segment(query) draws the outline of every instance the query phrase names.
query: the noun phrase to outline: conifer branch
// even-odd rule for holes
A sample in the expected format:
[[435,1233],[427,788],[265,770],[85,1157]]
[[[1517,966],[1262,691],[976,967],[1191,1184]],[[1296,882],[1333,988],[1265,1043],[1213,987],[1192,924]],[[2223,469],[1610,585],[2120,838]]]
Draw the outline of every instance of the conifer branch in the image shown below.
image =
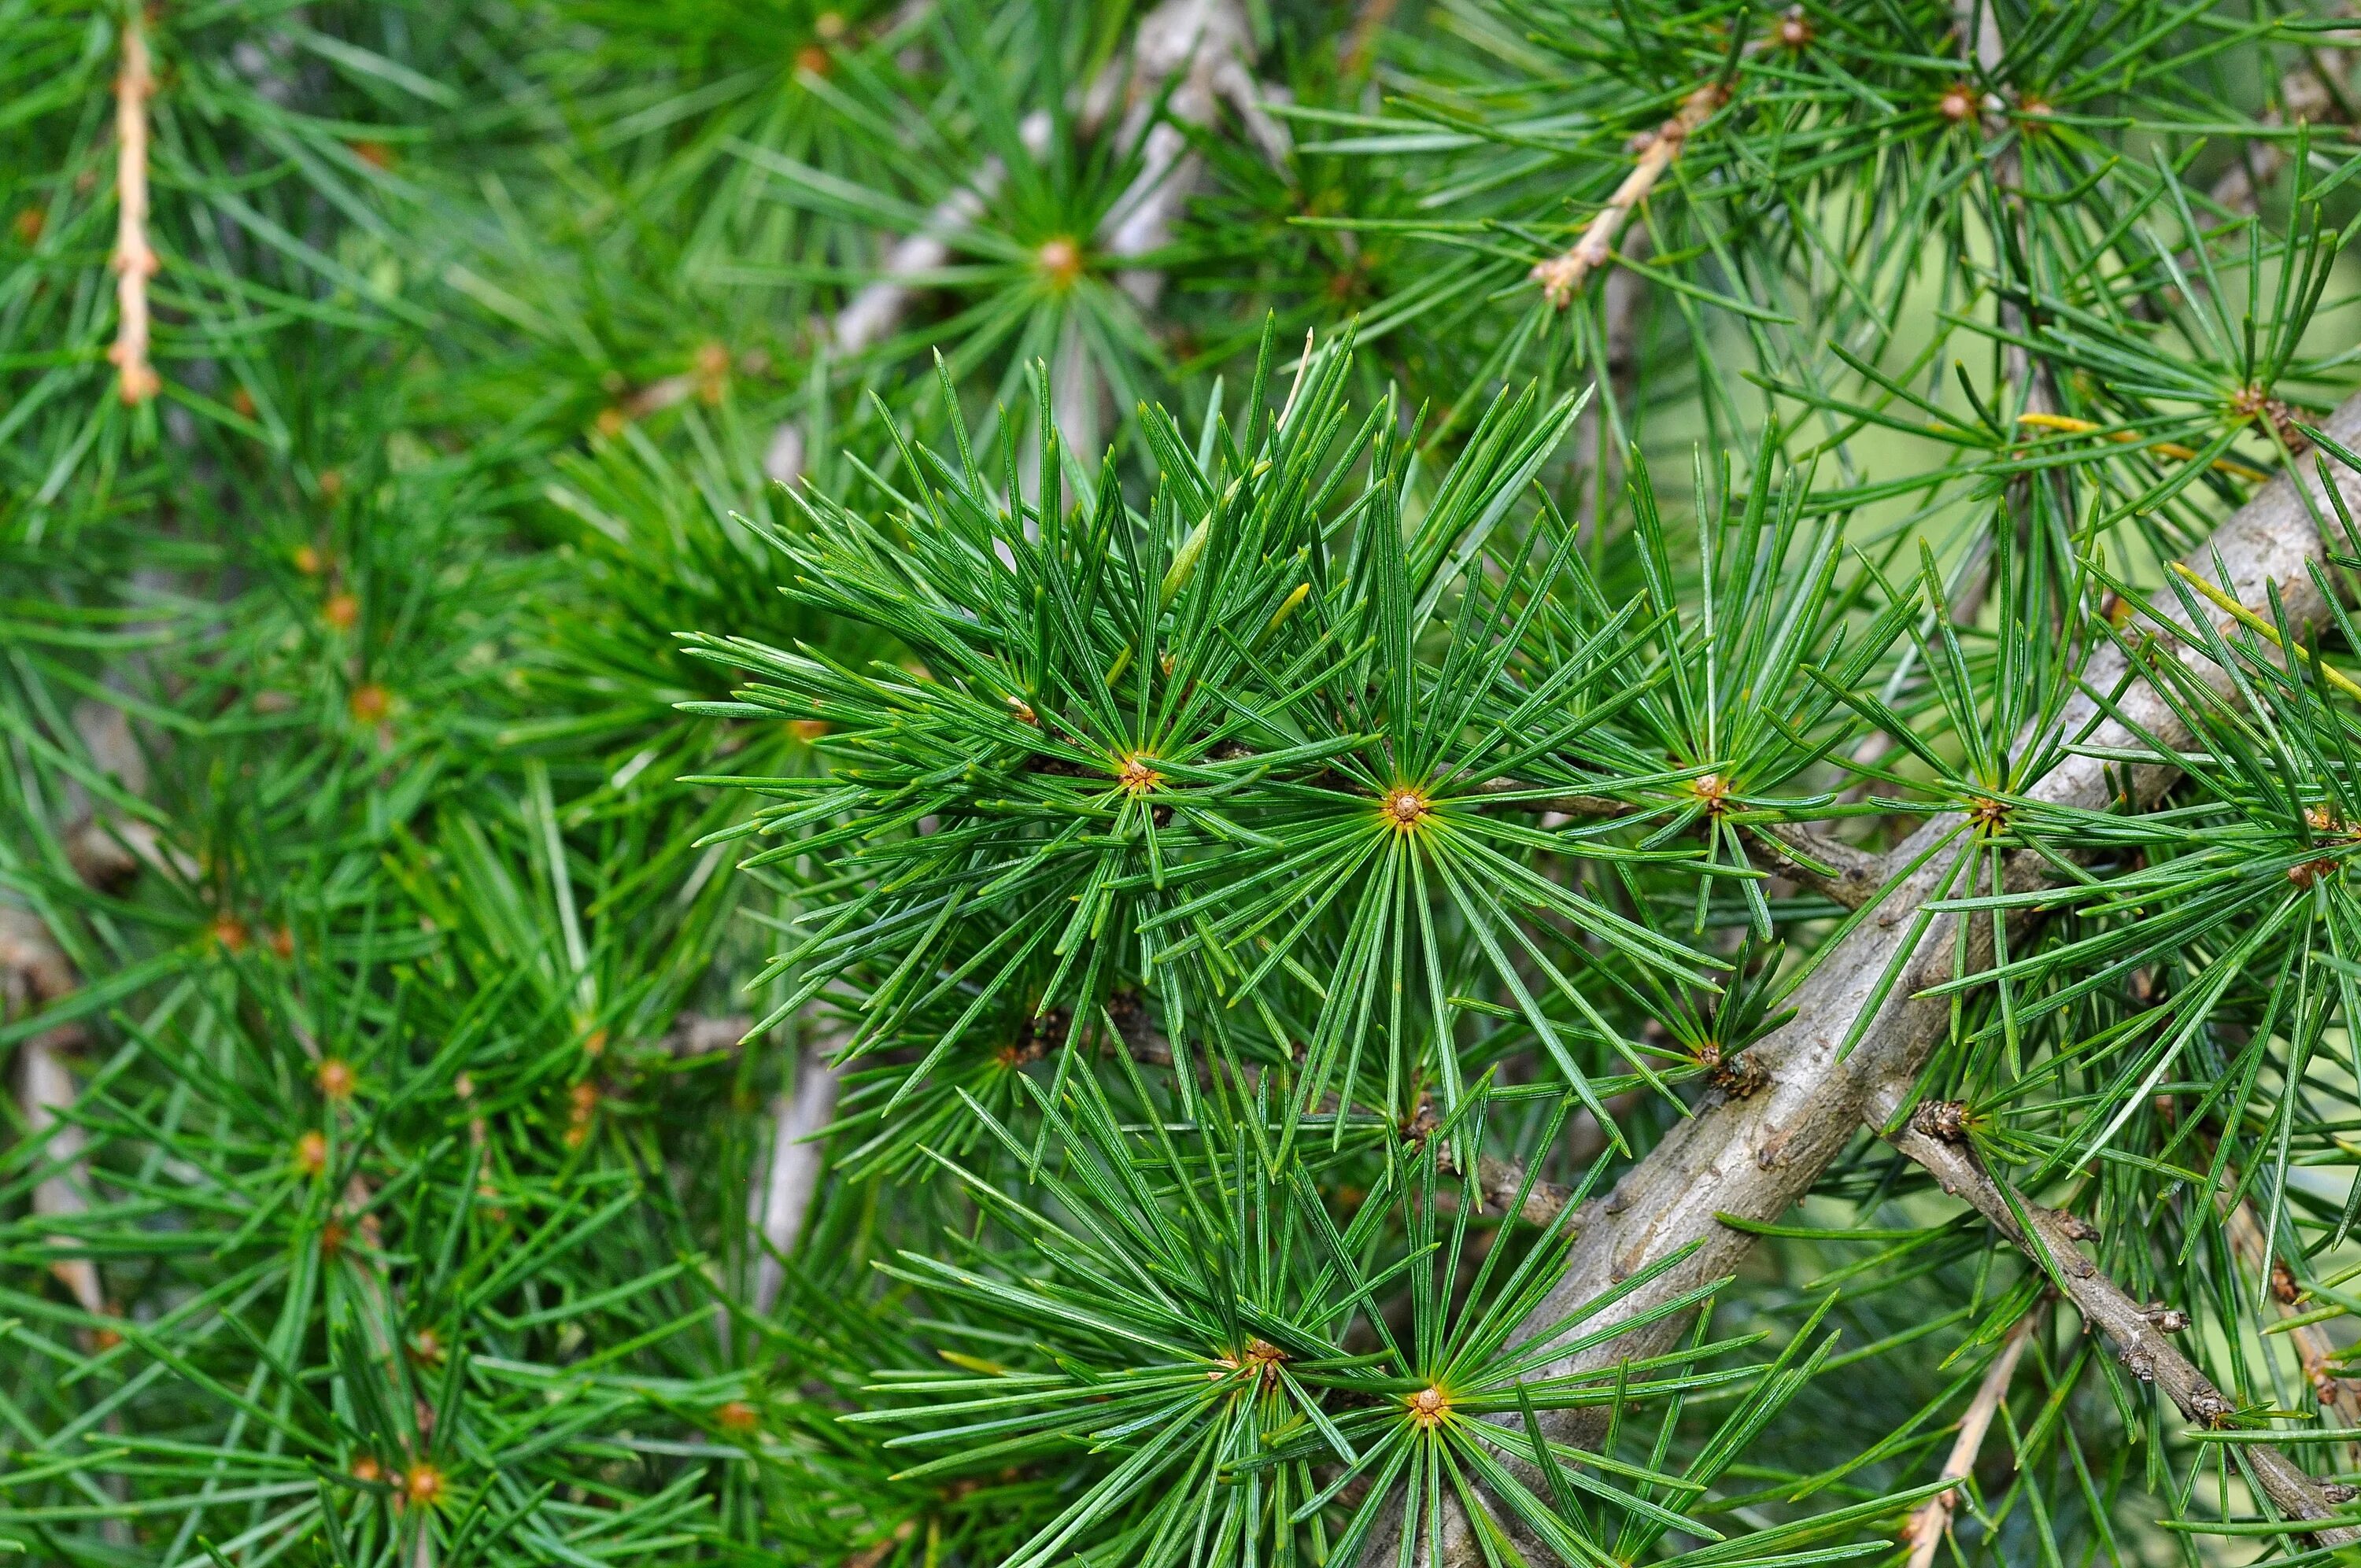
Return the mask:
[[[1795,1016],[1748,1051],[1765,1079],[1752,1094],[1712,1091],[1601,1199],[1587,1204],[1564,1275],[1526,1321],[1531,1332],[1686,1247],[1686,1259],[1615,1303],[1608,1320],[1627,1319],[1736,1266],[1755,1239],[1719,1216],[1771,1223],[1795,1205],[1852,1137],[1877,1092],[1908,1085],[1950,1023],[1951,1000],[1919,993],[1953,977],[1959,916],[1919,913],[1946,885],[1970,825],[1964,816],[1944,812],[1923,824],[1887,861],[1900,873],[1873,915],[1856,925],[1789,999]],[[2210,576],[2219,561],[2241,602],[2264,602],[2274,587],[2290,623],[2323,622],[2328,613],[2312,570],[2324,555],[2314,518],[2334,515],[2315,477],[2283,474],[2225,521],[2191,557]],[[2031,798],[2099,810],[2116,799],[2125,782],[2140,796],[2161,788],[2171,773],[2159,763],[2120,769],[2092,753],[2150,746],[2082,695],[2066,706],[2059,731],[2087,742],[2028,788]],[[2117,709],[2170,748],[2187,734],[2176,707],[2130,674],[2118,650],[2094,654],[2083,680],[2088,690],[2125,689]],[[1677,1325],[1659,1321],[1586,1355],[1551,1362],[1543,1376],[1566,1375],[1653,1353],[1673,1342]],[[2334,441],[2361,442],[2361,395],[2339,406],[2326,426]],[[1993,945],[1989,922],[1969,923],[1963,973],[1984,967]],[[1442,1561],[1457,1568],[1479,1559],[1464,1520],[1445,1539]],[[2178,653],[2194,677],[2221,691],[2231,678],[2185,644]],[[1551,1423],[1554,1433],[1580,1442],[1594,1437],[1594,1417],[1573,1411]],[[2334,483],[2347,508],[2361,509],[2361,474],[2335,471]],[[2020,856],[2010,875],[2038,886],[2047,870]]]
[[1555,1221],[1572,1197],[1571,1189],[1557,1183],[1534,1179],[1528,1188],[1526,1168],[1521,1164],[1488,1155],[1479,1157],[1478,1183],[1488,1206],[1500,1212],[1514,1212],[1518,1218],[1530,1224],[1545,1226]]
[[[967,182],[935,203],[924,226],[895,243],[873,276],[819,329],[821,353],[850,357],[865,352],[895,333],[925,286],[923,280],[941,269],[951,258],[951,240],[983,216],[1007,177],[1003,160],[992,156],[980,164]],[[776,426],[763,454],[763,472],[774,482],[791,484],[802,475],[809,455],[802,421],[791,418]],[[1047,150],[1054,124],[1046,110],[1028,114],[1017,127],[1021,144],[1036,158]]]
[[161,386],[149,360],[150,319],[148,283],[159,266],[148,239],[149,187],[148,105],[155,86],[144,15],[137,0],[125,5],[120,36],[122,60],[115,85],[117,229],[113,265],[117,274],[118,332],[107,356],[118,368],[118,392],[123,404],[136,406],[153,399]]
[[712,1015],[692,1013],[676,1018],[659,1044],[667,1054],[676,1057],[700,1057],[733,1051],[754,1027],[757,1020],[747,1014]]
[[[1636,410],[1641,330],[1647,294],[1643,275],[1627,267],[1611,270],[1602,290],[1602,363],[1593,367],[1597,392],[1582,406],[1572,444],[1578,458],[1593,464],[1593,471],[1584,475],[1576,499],[1577,514],[1576,548],[1591,551],[1620,468],[1620,442],[1606,440],[1607,433],[1625,423],[1625,410]],[[1634,231],[1623,247],[1626,256],[1637,256],[1646,249],[1645,229]]]
[[[138,1568],[311,1554],[383,1568],[771,1558],[873,1568],[1089,1562],[1756,1563],[1863,1552],[1907,1519],[1906,1568],[2026,1541],[2065,1563],[2166,1523],[2355,1555],[2361,1509],[2338,1487],[2361,1389],[2339,1377],[2336,1172],[2357,1094],[2337,1063],[2361,933],[2360,662],[2303,489],[2248,466],[2275,442],[2315,466],[2361,443],[2361,399],[2309,451],[2298,428],[2356,380],[2321,329],[2349,242],[2337,204],[2351,18],[2301,7],[2230,27],[2149,0],[1719,14],[1661,1],[1479,0],[1268,15],[1252,0],[952,9],[921,43],[917,0],[748,17],[720,0],[569,8],[563,49],[511,7],[387,28],[359,10],[216,0],[205,27],[125,0],[23,12],[0,55],[24,168],[0,216],[0,563],[31,586],[0,602],[0,1021],[8,1080],[0,1553]],[[1780,1299],[1799,1253],[1849,1245],[1905,1334],[1713,1335]],[[807,420],[873,380],[880,420],[744,428],[730,378],[775,376]],[[1952,1223],[1828,1234],[1787,1212],[1801,1199],[1919,1203],[1942,1182]],[[2139,1465],[2073,1463],[2167,1412],[2145,1376],[2201,1426]],[[705,989],[765,994],[788,1031],[754,1060],[755,1019],[679,1011]],[[1962,1262],[2043,1303],[1968,1335]],[[741,525],[727,499],[811,459],[834,478]],[[1907,1489],[1738,1497],[1795,1463]],[[1863,1444],[1815,1458],[1791,1409],[1835,1397]],[[166,180],[203,218],[159,294]],[[2198,1515],[2180,1459],[2242,1475]],[[192,355],[162,424],[159,331]],[[2121,1236],[2023,1201],[2100,1202]],[[1902,800],[1847,805],[1845,759]],[[713,881],[733,856],[782,919]],[[2094,1338],[2050,1355],[2062,1302]]]
[[[1946,1192],[1968,1201],[2045,1272],[2091,1326],[2102,1330],[2117,1347],[2120,1363],[2137,1381],[2155,1385],[2193,1423],[2212,1431],[2228,1427],[2236,1407],[2171,1343],[2163,1321],[2186,1321],[2184,1315],[2159,1313],[2136,1300],[2082,1255],[2077,1245],[2094,1234],[2087,1223],[2070,1214],[2008,1199],[1965,1143],[1948,1141],[1917,1124],[1926,1118],[1913,1118],[1884,1135],[1894,1147],[1935,1176]],[[2303,1471],[2274,1445],[2259,1443],[2243,1448],[2243,1457],[2274,1507],[2292,1519],[2326,1520],[2355,1496],[2352,1487],[2323,1484]],[[1890,1124],[1903,1109],[1903,1092],[1891,1087],[1873,1096],[1866,1108],[1872,1129]],[[2313,1532],[2323,1547],[2361,1544],[2361,1519]],[[2016,1218],[2020,1210],[2029,1218],[2034,1234],[2029,1238]]]
[[[2047,369],[2024,345],[2030,330],[2024,303],[2004,286],[1995,313],[2004,335],[2001,346],[2001,375],[2008,395],[2017,399],[2019,422],[2040,424],[2055,418],[2058,400]],[[1997,80],[2006,59],[2006,42],[2000,31],[1996,0],[1954,0],[1954,32],[1975,71],[1988,80]],[[2015,231],[2018,257],[2029,257],[2024,208],[2022,133],[1992,158],[1985,182],[1993,198],[1993,221]],[[1985,536],[1973,542],[1974,554],[1940,615],[1955,626],[1975,625],[1993,585],[1993,543]],[[1944,114],[1982,123],[1985,116],[2005,106],[1990,92],[1980,96],[1964,82],[1945,97]],[[2016,526],[2024,538],[2034,476],[2019,475],[2005,487],[2006,507],[1996,526]],[[1895,737],[1875,729],[1856,744],[1850,756],[1856,766],[1872,766],[1895,748]],[[1847,801],[1861,801],[1872,792],[1866,778],[1845,792]],[[2019,210],[2013,224],[2004,208],[2013,198]]]

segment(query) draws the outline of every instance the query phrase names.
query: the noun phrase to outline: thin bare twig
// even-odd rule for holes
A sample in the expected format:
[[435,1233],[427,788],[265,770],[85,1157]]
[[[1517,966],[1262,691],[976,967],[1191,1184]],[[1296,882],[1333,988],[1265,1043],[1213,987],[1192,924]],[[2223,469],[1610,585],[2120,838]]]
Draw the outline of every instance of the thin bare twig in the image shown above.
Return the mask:
[[1569,306],[1591,273],[1613,259],[1616,239],[1637,207],[1648,198],[1690,138],[1730,98],[1728,84],[1718,79],[1689,93],[1675,114],[1654,131],[1636,138],[1637,161],[1600,211],[1594,214],[1571,249],[1535,264],[1529,274],[1551,306],[1563,311]]
[[[1972,1475],[1988,1431],[2007,1396],[2015,1368],[2040,1317],[2038,1305],[2026,1312],[2010,1331],[1989,1366],[1960,1425],[1959,1434],[1941,1471],[1942,1478],[1959,1483]],[[1903,1532],[1911,1547],[1905,1568],[1931,1568],[1941,1541],[1949,1530],[1960,1496],[1960,1488],[1954,1485],[1927,1500],[1913,1513]]]
[[147,281],[159,270],[159,262],[148,242],[148,130],[147,104],[154,91],[154,75],[140,8],[128,5],[121,33],[122,64],[115,84],[118,222],[113,265],[117,273],[118,322],[115,341],[107,356],[118,368],[118,393],[125,405],[139,405],[157,396],[161,384],[149,361],[149,307]]
[[1562,1184],[1536,1179],[1528,1188],[1524,1166],[1492,1156],[1480,1156],[1478,1162],[1478,1186],[1488,1208],[1502,1212],[1513,1212],[1525,1223],[1545,1226],[1555,1220],[1572,1196],[1571,1190]]

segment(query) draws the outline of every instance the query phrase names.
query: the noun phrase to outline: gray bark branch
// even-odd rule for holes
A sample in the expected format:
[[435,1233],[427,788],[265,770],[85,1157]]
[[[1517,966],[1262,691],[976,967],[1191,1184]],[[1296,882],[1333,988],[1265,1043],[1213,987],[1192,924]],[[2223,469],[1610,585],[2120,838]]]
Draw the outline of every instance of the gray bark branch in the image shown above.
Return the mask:
[[[1946,1192],[1964,1199],[2048,1273],[2090,1326],[2102,1330],[2117,1347],[2119,1361],[2133,1376],[2161,1390],[2191,1422],[2213,1430],[2227,1424],[2236,1407],[2179,1349],[2156,1321],[2157,1315],[2125,1292],[2080,1252],[2078,1244],[2092,1234],[2081,1222],[2058,1211],[2018,1201],[2037,1236],[2029,1239],[2007,1197],[1965,1144],[1948,1142],[1906,1124],[1889,1135],[1887,1142],[1936,1177]],[[2296,1519],[2326,1519],[2353,1495],[2350,1488],[2338,1486],[2334,1495],[2272,1444],[2244,1445],[2241,1455],[2263,1492],[2282,1514]],[[2323,1546],[2361,1543],[2361,1528],[2348,1522],[2312,1532]],[[1890,1089],[1873,1097],[1868,1109],[1873,1128],[1898,1113],[1902,1096]]]

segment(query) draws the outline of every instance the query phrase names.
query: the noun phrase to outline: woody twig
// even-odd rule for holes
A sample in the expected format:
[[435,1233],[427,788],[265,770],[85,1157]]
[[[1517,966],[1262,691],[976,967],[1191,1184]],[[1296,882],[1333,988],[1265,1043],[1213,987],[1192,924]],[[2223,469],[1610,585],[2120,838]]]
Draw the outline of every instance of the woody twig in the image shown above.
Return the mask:
[[1570,250],[1535,264],[1529,276],[1541,286],[1545,300],[1555,309],[1566,309],[1590,275],[1614,258],[1616,240],[1638,206],[1646,201],[1697,130],[1703,126],[1730,98],[1728,84],[1719,79],[1695,90],[1683,102],[1675,115],[1653,131],[1635,139],[1638,160]]
[[[1961,1420],[1955,1442],[1940,1474],[1946,1481],[1963,1482],[1973,1473],[1988,1431],[2008,1394],[2015,1369],[2041,1314],[2038,1307],[2027,1311],[2008,1332],[1998,1354],[1994,1356]],[[1930,1568],[1960,1500],[1960,1486],[1954,1485],[1927,1500],[1912,1515],[1904,1533],[1911,1547],[1905,1568]]]
[[[2229,1203],[2225,1196],[2221,1200],[2226,1237],[2240,1266],[2268,1282],[2267,1288],[2283,1320],[2293,1320],[2284,1331],[2321,1409],[2336,1426],[2349,1430],[2361,1429],[2361,1391],[2336,1377],[2333,1360],[2339,1348],[2319,1325],[2303,1320],[2307,1310],[2302,1291],[2288,1264],[2279,1259],[2250,1199]],[[2361,1459],[2361,1443],[2351,1448]]]
[[148,282],[159,267],[148,239],[148,104],[154,92],[154,75],[142,16],[135,5],[128,13],[121,32],[122,65],[115,83],[117,231],[113,264],[117,275],[118,322],[115,340],[107,358],[118,367],[118,396],[127,407],[147,402],[157,395],[161,383],[149,360],[150,320]]
[[[1887,1137],[1895,1148],[1935,1176],[1946,1191],[1967,1201],[2023,1252],[2050,1271],[2059,1292],[2073,1303],[2087,1326],[2103,1332],[2115,1343],[2122,1365],[2135,1378],[2164,1394],[2191,1422],[2205,1429],[2229,1426],[2236,1408],[2169,1337],[2188,1326],[2186,1313],[2137,1302],[2081,1252],[2077,1244],[2096,1234],[2080,1217],[2009,1199],[1964,1140],[1953,1141],[1936,1104],[1928,1104]],[[2361,1526],[2336,1510],[2353,1497],[2352,1488],[2320,1482],[2271,1445],[2257,1444],[2246,1449],[2246,1460],[2265,1497],[2290,1519],[2323,1522],[2312,1532],[2323,1547],[2361,1544]],[[1903,1091],[1893,1086],[1872,1096],[1863,1119],[1872,1127],[1883,1127],[1898,1113]],[[2028,1220],[2036,1234],[2028,1234],[2019,1217]]]

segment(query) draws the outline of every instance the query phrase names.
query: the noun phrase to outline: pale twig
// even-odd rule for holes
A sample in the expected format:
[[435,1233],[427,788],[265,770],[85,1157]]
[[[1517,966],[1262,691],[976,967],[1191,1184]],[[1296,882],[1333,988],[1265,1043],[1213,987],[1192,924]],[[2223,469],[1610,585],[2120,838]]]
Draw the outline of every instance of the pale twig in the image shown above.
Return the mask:
[[805,1041],[793,1089],[773,1102],[774,1133],[767,1179],[756,1194],[749,1223],[763,1242],[752,1290],[752,1303],[757,1313],[768,1313],[775,1304],[785,1280],[785,1258],[795,1249],[818,1186],[823,1166],[823,1146],[816,1137],[833,1119],[840,1084],[839,1071],[830,1059],[836,1041],[818,1038]]
[[[1195,185],[1199,164],[1180,126],[1209,126],[1224,102],[1232,106],[1256,144],[1274,164],[1283,164],[1292,148],[1288,132],[1260,106],[1268,93],[1257,85],[1250,68],[1256,54],[1251,23],[1238,0],[1166,0],[1141,20],[1136,38],[1129,104],[1118,139],[1126,146],[1142,137],[1141,168],[1101,225],[1098,242],[1104,254],[1120,261],[1144,258],[1168,244],[1180,210]],[[1161,272],[1133,268],[1119,274],[1118,283],[1144,306],[1154,304],[1164,284]],[[1169,82],[1159,121],[1149,124]]]
[[[928,279],[950,262],[953,239],[982,218],[1007,176],[1005,162],[996,157],[984,159],[966,183],[938,201],[919,230],[896,241],[872,279],[819,329],[822,348],[832,354],[858,355],[890,336],[899,326]],[[791,418],[775,428],[763,454],[764,475],[777,482],[791,483],[802,475],[809,456],[803,423]],[[1027,152],[1037,157],[1047,149],[1053,125],[1046,111],[1034,111],[1019,124],[1019,138]]]
[[[84,1135],[79,1125],[64,1117],[78,1097],[67,1054],[83,1039],[79,1025],[66,1025],[35,1034],[17,1047],[18,1104],[27,1140],[46,1140],[43,1160],[52,1171],[36,1183],[32,1197],[33,1213],[43,1219],[70,1221],[89,1212]],[[53,1004],[78,990],[81,978],[41,919],[22,909],[0,906],[0,1016],[18,1016]],[[86,1257],[61,1256],[49,1266],[84,1311],[96,1317],[105,1310],[105,1301],[96,1265]],[[49,1242],[63,1250],[81,1245],[70,1237],[59,1236]]]
[[[1941,1472],[1942,1479],[1960,1483],[1972,1475],[1988,1431],[2008,1394],[2016,1365],[2041,1314],[2038,1306],[2027,1311],[2008,1332],[1998,1354],[1994,1356],[1960,1424],[1960,1430]],[[1911,1548],[1905,1568],[1930,1568],[1942,1540],[1949,1530],[1960,1497],[1960,1488],[1954,1485],[1927,1500],[1913,1513],[1903,1532]]]
[[137,405],[156,397],[161,384],[149,361],[149,306],[147,283],[159,267],[148,240],[148,128],[147,106],[154,90],[154,76],[141,11],[136,4],[127,5],[121,32],[122,65],[116,81],[117,233],[113,266],[117,273],[118,318],[116,337],[107,357],[117,367],[119,397],[126,405]]
[[1635,138],[1638,160],[1568,251],[1535,264],[1529,274],[1551,306],[1563,311],[1570,304],[1590,275],[1613,258],[1616,240],[1635,210],[1646,201],[1694,134],[1729,100],[1729,87],[1718,79],[1689,93],[1675,114],[1654,131]]

